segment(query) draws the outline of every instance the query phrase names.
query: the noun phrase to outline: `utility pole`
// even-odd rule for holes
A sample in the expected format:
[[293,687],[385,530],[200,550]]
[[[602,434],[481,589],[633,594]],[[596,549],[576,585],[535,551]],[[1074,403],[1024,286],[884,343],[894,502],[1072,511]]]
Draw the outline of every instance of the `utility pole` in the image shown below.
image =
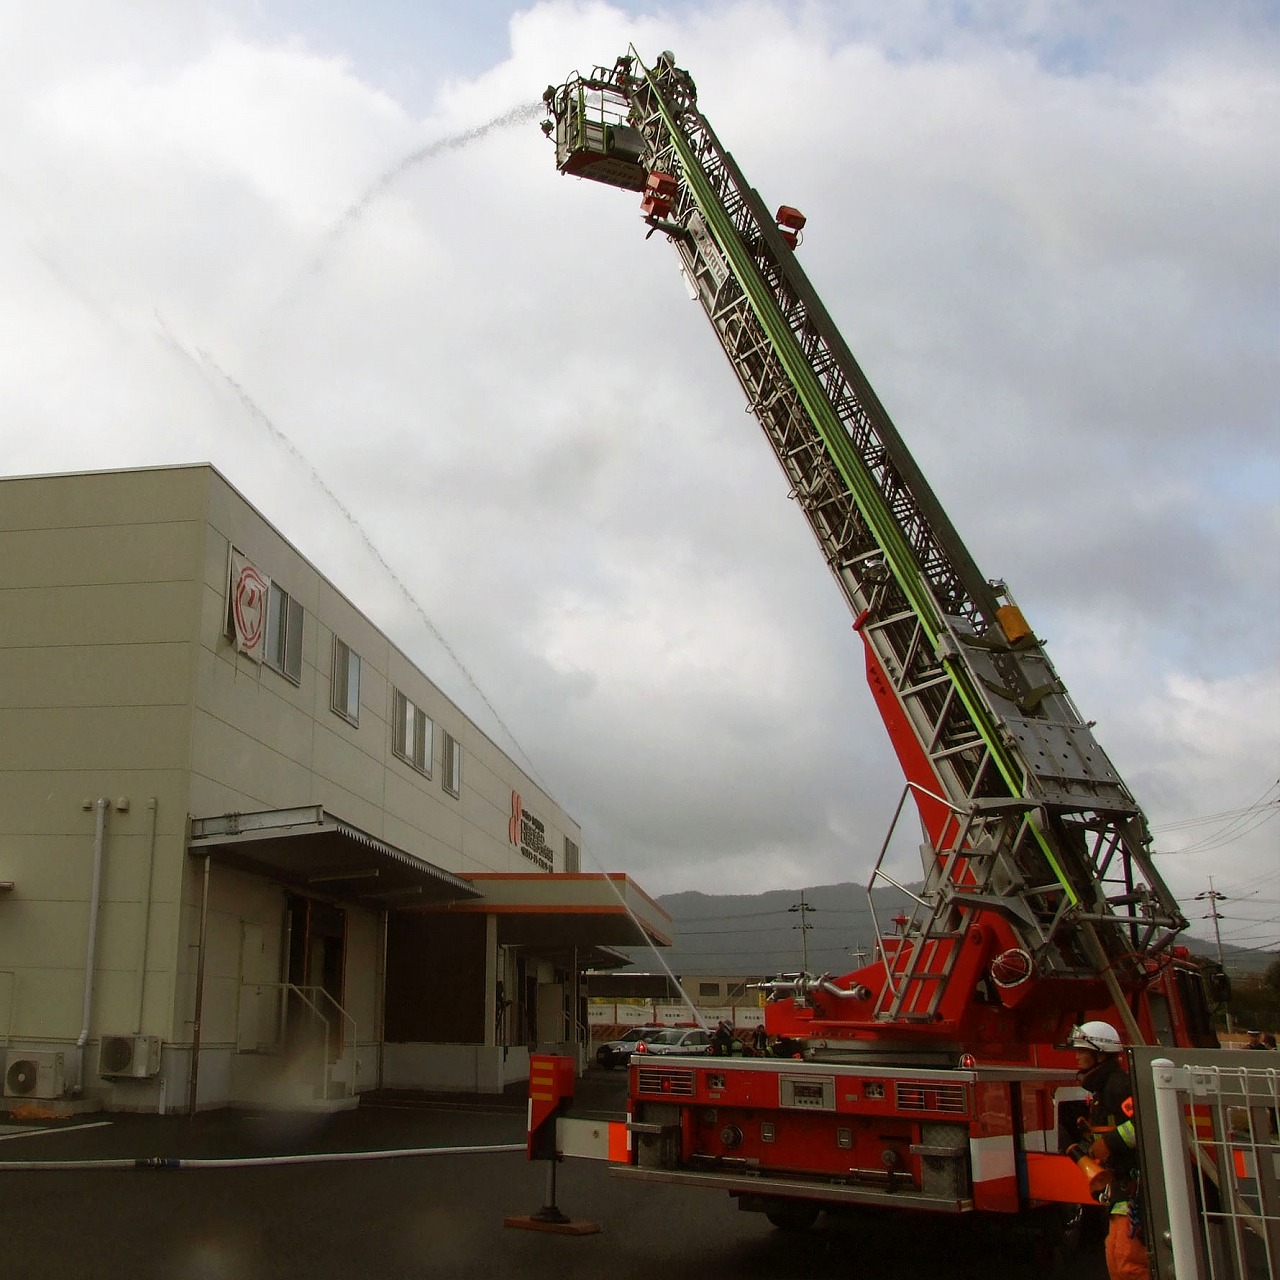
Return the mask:
[[[1218,960],[1220,967],[1225,975],[1225,970],[1219,924],[1220,914],[1217,909],[1217,902],[1226,900],[1226,895],[1216,892],[1213,887],[1212,877],[1209,877],[1209,890],[1196,895],[1195,901],[1210,901],[1210,910],[1203,918],[1213,920]],[[1229,1003],[1225,1009],[1227,1032],[1231,1033],[1233,1029]]]
[[813,927],[806,919],[807,914],[817,909],[805,901],[805,890],[801,890],[799,902],[788,908],[789,913],[800,913],[800,922],[792,927],[801,931],[802,953],[802,970],[806,975],[809,970],[807,943],[807,933]]

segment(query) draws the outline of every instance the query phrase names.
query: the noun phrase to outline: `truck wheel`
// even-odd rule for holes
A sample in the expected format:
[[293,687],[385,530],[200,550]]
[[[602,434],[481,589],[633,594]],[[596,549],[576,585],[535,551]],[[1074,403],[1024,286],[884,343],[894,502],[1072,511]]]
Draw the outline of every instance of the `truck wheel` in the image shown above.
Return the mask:
[[774,1227],[784,1231],[803,1231],[813,1226],[819,1214],[819,1207],[811,1202],[782,1200],[765,1210],[765,1217]]

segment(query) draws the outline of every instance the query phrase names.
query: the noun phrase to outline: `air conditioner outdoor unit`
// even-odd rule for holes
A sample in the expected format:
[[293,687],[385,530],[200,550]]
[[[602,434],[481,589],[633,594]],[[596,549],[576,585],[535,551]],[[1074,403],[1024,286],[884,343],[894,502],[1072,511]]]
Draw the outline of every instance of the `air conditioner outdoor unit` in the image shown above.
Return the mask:
[[151,1077],[159,1073],[161,1062],[161,1039],[158,1035],[104,1035],[101,1040],[98,1066],[99,1076],[106,1078],[112,1077],[138,1079]]
[[66,1078],[63,1053],[51,1051],[17,1051],[8,1058],[4,1080],[4,1096],[12,1098],[51,1099],[61,1097],[66,1091]]

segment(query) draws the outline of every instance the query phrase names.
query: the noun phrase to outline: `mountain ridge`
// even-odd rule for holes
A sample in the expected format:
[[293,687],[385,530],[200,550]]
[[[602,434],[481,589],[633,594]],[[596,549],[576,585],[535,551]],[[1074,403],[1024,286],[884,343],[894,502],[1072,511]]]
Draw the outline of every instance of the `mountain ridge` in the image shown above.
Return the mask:
[[[851,881],[747,894],[710,894],[695,889],[657,896],[654,901],[671,917],[675,946],[661,951],[663,963],[677,974],[739,976],[768,974],[801,969],[806,946],[810,972],[846,973],[870,961],[876,933],[864,886]],[[1275,955],[1221,944],[1227,971],[1243,973],[1264,971]],[[911,905],[909,897],[896,889],[876,890],[876,914],[882,930],[890,930],[892,917]],[[1217,958],[1216,942],[1184,934],[1181,940],[1194,954]],[[648,948],[624,948],[636,971],[659,966]],[[809,926],[802,935],[800,920]]]

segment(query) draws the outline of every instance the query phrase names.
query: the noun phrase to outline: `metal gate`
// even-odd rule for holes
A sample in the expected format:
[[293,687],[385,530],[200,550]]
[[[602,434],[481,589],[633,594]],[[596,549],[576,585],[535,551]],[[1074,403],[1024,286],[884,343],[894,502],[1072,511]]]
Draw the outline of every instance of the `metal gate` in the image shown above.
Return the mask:
[[1280,1275],[1280,1139],[1276,1129],[1280,1108],[1280,1054],[1231,1050],[1171,1050],[1161,1046],[1130,1050],[1132,1083],[1138,1118],[1145,1191],[1146,1236],[1158,1280],[1269,1280]]

